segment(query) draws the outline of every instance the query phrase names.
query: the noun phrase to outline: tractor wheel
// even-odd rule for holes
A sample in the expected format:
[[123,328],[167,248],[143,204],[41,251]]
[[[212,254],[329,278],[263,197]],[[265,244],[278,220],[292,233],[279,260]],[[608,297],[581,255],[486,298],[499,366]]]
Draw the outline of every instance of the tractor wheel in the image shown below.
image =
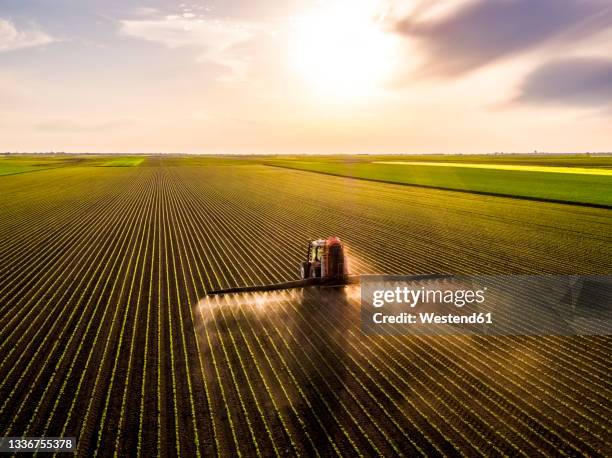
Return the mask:
[[306,261],[304,262],[302,262],[300,269],[300,275],[301,279],[305,279],[309,278],[310,274],[310,263]]

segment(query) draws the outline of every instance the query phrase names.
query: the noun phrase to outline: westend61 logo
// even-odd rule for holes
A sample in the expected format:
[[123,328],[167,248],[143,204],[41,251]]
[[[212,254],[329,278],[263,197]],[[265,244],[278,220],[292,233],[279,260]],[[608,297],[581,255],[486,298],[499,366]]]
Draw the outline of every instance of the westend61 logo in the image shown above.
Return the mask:
[[486,276],[425,275],[403,276],[365,275],[361,279],[361,330],[366,334],[440,334],[551,335],[612,335],[612,276],[528,276],[524,275]]
[[473,303],[482,304],[485,300],[486,287],[476,290],[433,290],[422,287],[419,289],[412,289],[406,286],[402,287],[398,286],[393,289],[385,289],[375,290],[372,295],[373,296],[372,305],[375,307],[381,307],[387,303],[405,304],[413,308],[418,304],[427,303],[435,303],[452,304],[458,307]]

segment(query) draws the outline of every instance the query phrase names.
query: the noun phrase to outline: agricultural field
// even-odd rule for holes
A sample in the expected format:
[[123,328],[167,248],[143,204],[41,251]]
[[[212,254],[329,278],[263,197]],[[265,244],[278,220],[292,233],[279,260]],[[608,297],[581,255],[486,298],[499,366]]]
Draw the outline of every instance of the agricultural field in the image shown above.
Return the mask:
[[100,166],[109,167],[131,167],[140,165],[144,161],[144,157],[121,157],[109,159],[101,163]]
[[[421,274],[612,274],[612,213],[610,209],[392,184],[269,165],[266,158],[200,158],[152,156],[117,160],[116,166],[102,166],[109,158],[85,158],[75,164],[0,177],[0,436],[77,436],[79,456],[276,456],[477,456],[500,455],[547,456],[612,456],[611,337],[367,336],[360,333],[358,292],[352,287],[324,291],[312,288],[231,296],[207,296],[208,292],[221,288],[272,283],[295,279],[309,240],[336,234],[346,243],[352,273]],[[608,181],[590,191],[606,201],[611,195]]]
[[344,158],[332,157],[281,157],[265,162],[270,165],[333,175],[384,182],[513,197],[556,202],[565,202],[612,208],[612,156],[552,156],[548,157],[519,155],[506,157],[492,156],[423,156],[419,157],[377,156],[362,155]]
[[612,153],[608,154],[556,154],[534,153],[532,154],[423,154],[418,155],[402,154],[362,154],[330,155],[286,155],[260,156],[260,159],[268,160],[322,162],[353,163],[388,161],[423,162],[450,163],[483,164],[514,165],[541,166],[578,167],[612,168]]
[[0,176],[39,171],[71,165],[75,165],[81,160],[77,157],[55,156],[47,156],[43,157],[32,155],[0,155]]

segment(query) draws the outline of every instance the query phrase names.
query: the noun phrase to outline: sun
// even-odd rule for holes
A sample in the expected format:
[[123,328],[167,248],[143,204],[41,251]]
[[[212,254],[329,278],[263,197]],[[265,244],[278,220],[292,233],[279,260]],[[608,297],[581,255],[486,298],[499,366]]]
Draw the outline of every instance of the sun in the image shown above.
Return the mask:
[[369,95],[381,87],[391,74],[395,60],[394,36],[383,29],[380,2],[372,0],[339,0],[326,2],[313,12],[296,18],[293,24],[293,37],[291,49],[291,57],[295,70],[314,87],[328,96],[346,96],[353,97]]

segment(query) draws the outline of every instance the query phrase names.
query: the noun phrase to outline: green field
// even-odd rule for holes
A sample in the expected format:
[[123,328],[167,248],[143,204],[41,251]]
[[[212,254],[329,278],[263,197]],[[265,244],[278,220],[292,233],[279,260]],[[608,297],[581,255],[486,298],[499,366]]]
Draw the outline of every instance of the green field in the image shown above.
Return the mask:
[[86,156],[70,165],[48,158],[52,169],[0,177],[0,378],[0,436],[77,437],[77,456],[349,456],[611,456],[611,336],[468,336],[366,335],[361,332],[359,294],[354,288],[308,288],[282,292],[212,297],[207,294],[221,288],[267,284],[296,279],[309,240],[336,234],[346,245],[352,274],[612,274],[612,211],[605,209],[376,182],[263,165],[267,158],[143,157],[138,167],[100,167],[109,157]]
[[420,155],[410,154],[395,154],[391,155],[369,154],[355,154],[351,155],[318,155],[314,156],[302,155],[275,155],[274,159],[281,160],[316,161],[345,163],[352,162],[397,161],[415,161],[445,163],[467,163],[545,166],[581,167],[612,168],[612,155],[566,154],[466,154],[459,155],[455,154],[424,154]]
[[0,155],[0,176],[18,174],[43,170],[71,165],[74,165],[79,162],[79,158],[62,156],[12,155]]
[[542,158],[532,162],[525,158],[516,158],[510,165],[508,160],[497,162],[498,156],[481,157],[478,163],[464,157],[438,158],[438,164],[429,156],[417,159],[413,156],[408,159],[400,156],[388,157],[362,158],[343,160],[339,158],[278,159],[267,161],[269,165],[340,176],[385,182],[488,194],[609,207],[612,205],[612,158],[603,157],[591,158],[549,158],[548,163]]
[[105,167],[131,167],[140,165],[144,161],[144,157],[121,157],[117,158],[114,158],[106,161],[99,165]]

